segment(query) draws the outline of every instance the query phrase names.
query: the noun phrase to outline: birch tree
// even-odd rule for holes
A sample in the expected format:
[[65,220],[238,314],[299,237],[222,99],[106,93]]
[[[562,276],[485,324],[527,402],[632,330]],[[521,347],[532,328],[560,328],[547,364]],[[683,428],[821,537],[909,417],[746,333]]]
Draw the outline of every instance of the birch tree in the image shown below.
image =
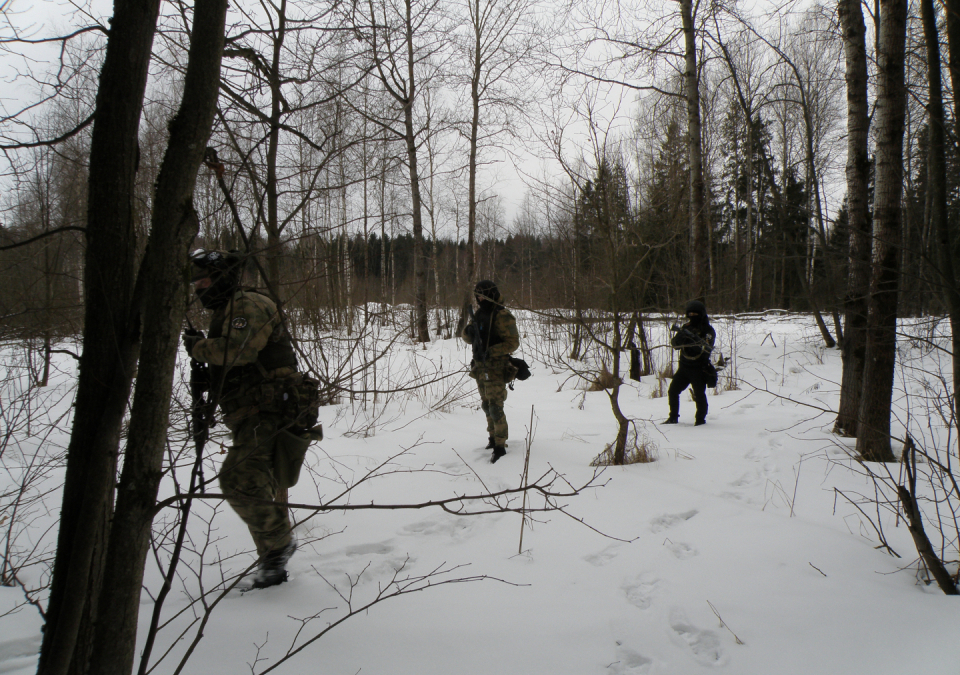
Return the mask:
[[848,228],[848,271],[847,290],[844,305],[844,333],[842,345],[843,368],[838,416],[834,428],[835,432],[848,436],[857,436],[862,381],[865,362],[865,333],[868,304],[871,234],[871,224],[868,207],[868,189],[869,159],[868,152],[869,110],[867,94],[867,67],[866,32],[860,0],[841,0],[838,5],[843,41],[847,95],[847,148],[846,173]]

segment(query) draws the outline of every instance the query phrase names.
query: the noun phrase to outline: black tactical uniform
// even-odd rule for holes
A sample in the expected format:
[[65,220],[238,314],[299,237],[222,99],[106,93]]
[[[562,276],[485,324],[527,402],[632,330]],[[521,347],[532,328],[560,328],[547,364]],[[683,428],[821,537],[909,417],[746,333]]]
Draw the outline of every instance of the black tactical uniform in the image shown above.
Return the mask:
[[708,409],[706,393],[707,369],[711,368],[710,355],[713,349],[716,337],[714,329],[709,323],[705,305],[699,301],[690,301],[684,310],[689,321],[677,330],[671,341],[672,347],[679,351],[678,368],[672,379],[668,392],[670,412],[665,424],[676,424],[679,419],[679,397],[687,386],[691,386],[696,404],[695,427],[704,424]]

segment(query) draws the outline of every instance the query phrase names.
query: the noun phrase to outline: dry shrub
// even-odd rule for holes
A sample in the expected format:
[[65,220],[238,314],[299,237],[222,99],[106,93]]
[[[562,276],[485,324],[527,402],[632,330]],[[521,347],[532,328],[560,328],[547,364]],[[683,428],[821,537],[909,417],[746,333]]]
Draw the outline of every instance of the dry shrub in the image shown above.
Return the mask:
[[718,385],[714,390],[715,395],[727,391],[740,391],[740,383],[736,373],[736,369],[729,364],[724,369],[720,371],[720,376],[718,380]]
[[[636,428],[631,428],[627,440],[624,456],[624,465],[642,463],[648,463],[656,461],[659,449],[658,445],[645,434],[637,432]],[[615,441],[607,445],[602,453],[591,461],[590,466],[614,466]]]
[[658,371],[656,378],[656,387],[651,391],[650,398],[660,398],[666,396],[669,385],[669,380],[674,376],[674,369],[672,361],[662,370]]
[[588,385],[587,390],[593,392],[611,389],[616,385],[623,383],[622,379],[618,376],[613,375],[604,364],[594,380]]

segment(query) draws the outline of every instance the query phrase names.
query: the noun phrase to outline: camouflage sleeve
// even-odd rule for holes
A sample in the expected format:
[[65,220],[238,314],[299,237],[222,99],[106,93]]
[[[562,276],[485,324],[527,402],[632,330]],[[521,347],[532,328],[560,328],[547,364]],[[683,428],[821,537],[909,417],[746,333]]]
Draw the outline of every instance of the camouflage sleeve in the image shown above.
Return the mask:
[[274,329],[280,320],[276,306],[268,297],[255,293],[249,293],[241,291],[233,299],[226,309],[221,337],[204,339],[197,342],[191,354],[198,361],[230,367],[244,365],[255,362],[261,349],[265,347]]
[[519,348],[520,340],[515,318],[507,309],[501,309],[496,316],[494,327],[502,341],[502,342],[489,348],[488,357],[493,358],[506,356],[514,352]]

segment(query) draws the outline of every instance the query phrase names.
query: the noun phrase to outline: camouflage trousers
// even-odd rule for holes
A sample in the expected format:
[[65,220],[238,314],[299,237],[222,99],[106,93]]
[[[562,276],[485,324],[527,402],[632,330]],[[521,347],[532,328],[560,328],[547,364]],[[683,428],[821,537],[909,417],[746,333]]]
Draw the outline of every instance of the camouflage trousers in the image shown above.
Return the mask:
[[289,423],[285,418],[273,415],[255,414],[231,425],[233,443],[221,468],[219,479],[221,489],[229,504],[247,526],[254,541],[259,555],[284,547],[291,541],[291,527],[287,507],[274,504],[250,502],[247,498],[272,501],[276,498],[279,488],[274,469],[274,459],[279,431]]
[[481,407],[486,417],[488,435],[493,438],[496,446],[503,446],[508,438],[508,425],[504,410],[504,404],[507,397],[507,385],[501,378],[491,376],[489,380],[484,378],[488,373],[481,369],[476,380],[481,400]]

